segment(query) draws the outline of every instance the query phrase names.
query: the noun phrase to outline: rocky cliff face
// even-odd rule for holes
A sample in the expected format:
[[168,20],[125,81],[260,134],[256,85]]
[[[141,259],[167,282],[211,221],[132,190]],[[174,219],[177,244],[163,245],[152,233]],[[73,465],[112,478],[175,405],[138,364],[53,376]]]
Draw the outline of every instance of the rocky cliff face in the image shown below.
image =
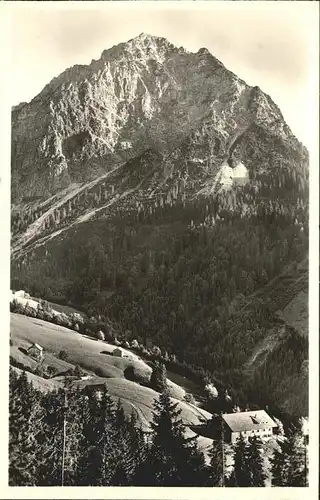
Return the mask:
[[83,182],[94,179],[129,159],[137,156],[149,149],[153,149],[165,157],[190,138],[193,144],[199,139],[205,142],[202,154],[211,169],[230,156],[246,163],[250,155],[250,144],[257,134],[260,127],[279,140],[284,151],[289,149],[303,160],[306,155],[305,150],[293,136],[276,105],[259,89],[250,87],[228,70],[204,48],[194,54],[173,46],[167,40],[142,34],[138,37],[103,52],[100,59],[87,66],[73,66],[54,79],[29,103],[22,104],[14,108],[12,114],[12,197],[14,202],[46,198],[74,182]]
[[[86,66],[73,66],[54,79],[29,103],[23,103],[12,110],[12,179],[13,249],[20,249],[49,228],[52,220],[58,225],[73,213],[86,219],[88,207],[79,209],[80,196],[91,192],[95,206],[112,205],[119,202],[114,196],[126,197],[144,184],[144,193],[149,188],[149,194],[162,193],[170,183],[175,182],[185,198],[200,193],[211,193],[223,185],[232,185],[230,170],[245,165],[244,179],[275,168],[305,170],[308,162],[307,151],[292,134],[276,104],[257,87],[250,87],[230,71],[204,48],[194,54],[173,46],[165,39],[142,34],[136,38],[103,52],[100,59]],[[148,155],[151,150],[156,161],[148,159],[148,165],[142,172],[130,170],[125,181],[121,170],[127,161]],[[146,174],[149,178],[146,186]]]

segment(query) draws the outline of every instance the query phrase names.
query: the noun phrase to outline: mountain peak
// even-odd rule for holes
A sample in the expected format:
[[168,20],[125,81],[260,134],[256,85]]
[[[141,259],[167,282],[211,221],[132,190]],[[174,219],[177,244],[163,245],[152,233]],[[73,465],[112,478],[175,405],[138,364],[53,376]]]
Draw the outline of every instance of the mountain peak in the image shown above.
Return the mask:
[[152,42],[150,43],[159,42],[164,43],[169,45],[173,45],[164,37],[162,37],[155,35],[153,35],[149,33],[141,32],[139,35],[128,41],[130,42],[127,43],[134,42],[143,42],[146,44]]
[[[91,181],[121,163],[140,156],[146,149],[152,149],[167,156],[189,140],[195,147],[190,160],[209,165],[204,171],[214,174],[225,160],[230,159],[251,166],[250,147],[252,125],[261,126],[271,135],[299,150],[299,145],[286,125],[280,112],[269,97],[259,89],[250,87],[231,72],[206,49],[201,47],[196,54],[174,45],[165,38],[142,32],[134,38],[126,41],[104,51],[100,59],[92,61],[89,65],[76,65],[66,70],[48,84],[30,103],[13,108],[13,146],[15,150],[12,169],[13,186],[12,199],[25,199],[25,171],[32,172],[29,177],[29,197],[45,197],[67,187],[74,182]],[[197,152],[195,132],[198,128],[203,143]],[[266,159],[261,148],[260,168]],[[37,116],[37,124],[33,123],[33,116]]]
[[160,39],[164,39],[163,37],[159,37],[155,35],[151,35],[150,33],[141,32],[138,36],[135,37],[131,40],[149,40]]

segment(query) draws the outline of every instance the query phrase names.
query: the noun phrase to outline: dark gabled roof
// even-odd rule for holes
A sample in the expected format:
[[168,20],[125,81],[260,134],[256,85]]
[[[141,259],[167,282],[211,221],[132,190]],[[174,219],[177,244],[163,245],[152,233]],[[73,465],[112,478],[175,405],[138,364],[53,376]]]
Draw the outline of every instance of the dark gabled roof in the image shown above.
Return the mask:
[[35,347],[39,350],[42,351],[43,349],[43,347],[36,343],[32,344],[28,349],[29,350],[34,347]]

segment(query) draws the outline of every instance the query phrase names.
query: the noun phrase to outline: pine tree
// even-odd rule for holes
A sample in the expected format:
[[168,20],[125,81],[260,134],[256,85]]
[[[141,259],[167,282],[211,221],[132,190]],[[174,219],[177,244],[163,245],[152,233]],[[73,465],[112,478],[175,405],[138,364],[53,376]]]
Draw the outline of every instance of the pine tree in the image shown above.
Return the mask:
[[61,486],[62,482],[63,456],[63,442],[64,418],[65,394],[63,390],[59,390],[58,392],[54,392],[43,395],[41,403],[44,410],[41,431],[39,435],[39,446],[37,450],[37,454],[40,464],[38,474],[39,474],[38,483],[41,486]]
[[223,443],[220,439],[219,441],[213,441],[213,443],[210,452],[210,468],[208,485],[218,487],[224,486],[224,470],[223,461],[224,459],[222,447],[223,447]]
[[262,442],[255,437],[249,439],[247,443],[241,435],[237,442],[235,447],[234,464],[234,475],[233,475],[235,486],[242,487],[260,487],[265,486],[266,475],[264,471],[264,463],[261,452]]
[[125,467],[120,462],[120,464],[116,466],[116,468],[115,472],[110,481],[110,485],[113,486],[126,486],[130,485],[129,478],[126,471]]
[[148,463],[146,469],[147,474],[148,472],[147,485],[174,486],[190,485],[198,483],[204,464],[203,457],[196,447],[195,440],[184,437],[184,428],[180,416],[181,410],[177,409],[178,403],[172,403],[168,394],[164,391],[155,402],[154,407],[153,421],[151,425],[153,432],[153,440],[147,458]]
[[118,451],[118,445],[116,428],[115,423],[115,412],[114,405],[108,393],[106,387],[100,397],[97,395],[90,395],[86,401],[83,410],[83,420],[82,435],[79,446],[80,448],[80,455],[77,473],[77,480],[79,485],[102,486],[107,486],[109,485],[117,467]]
[[308,476],[307,466],[305,442],[299,430],[295,432],[290,431],[288,436],[279,444],[279,450],[275,450],[273,457],[271,460],[272,484],[274,486],[302,487],[307,485],[307,474]]
[[251,486],[251,465],[248,459],[248,445],[241,434],[236,443],[234,453],[234,474],[235,482],[236,486],[241,487],[247,487]]
[[135,450],[135,446],[139,447],[140,443],[137,442],[133,443],[132,441],[137,432],[132,426],[134,424],[131,417],[130,422],[126,419],[124,411],[119,398],[115,416],[115,426],[117,437],[117,467],[114,475],[111,481],[111,484],[116,485],[122,485],[124,486],[128,484],[136,466],[135,459],[135,455],[139,450]]
[[132,458],[131,469],[129,473],[131,480],[134,485],[139,485],[141,478],[141,471],[143,474],[143,465],[146,460],[148,449],[145,436],[142,430],[140,425],[138,425],[136,412],[133,409],[129,422],[127,422],[128,431],[129,435],[129,444],[131,456]]
[[264,462],[261,454],[262,442],[255,437],[250,439],[247,452],[247,457],[249,464],[251,467],[251,474],[250,487],[261,487],[265,486],[266,475],[264,471]]
[[150,386],[155,390],[159,392],[163,392],[166,389],[167,385],[167,381],[166,368],[164,364],[157,361],[155,361],[150,380]]
[[28,381],[25,371],[18,377],[11,370],[10,377],[9,425],[9,484],[12,486],[33,486],[37,484],[38,470],[38,463],[36,455],[37,449],[37,438],[41,424],[41,409],[39,403],[39,395]]
[[115,415],[115,425],[119,431],[123,431],[126,423],[126,420],[123,408],[121,404],[120,398],[119,397]]
[[[93,466],[94,462],[94,447],[96,443],[94,432],[94,421],[92,421],[93,411],[92,406],[96,404],[96,400],[91,396],[84,396],[81,407],[81,428],[79,444],[79,459],[76,468],[76,482],[78,486],[85,486],[93,484],[95,471]],[[93,464],[90,464],[92,460]]]
[[74,390],[71,387],[67,396],[66,420],[65,425],[65,446],[64,481],[64,485],[69,486],[77,486],[77,469],[80,456],[80,439],[82,428],[82,408],[85,403],[85,396],[83,392],[78,389]]
[[289,486],[298,487],[308,486],[308,479],[307,448],[306,437],[302,433],[301,429],[299,427],[289,438],[290,441],[292,438],[294,452],[291,457],[288,478]]
[[282,487],[287,485],[287,476],[285,464],[286,460],[286,457],[282,446],[278,446],[280,447],[274,451],[273,456],[270,461],[271,462],[272,482],[272,486]]

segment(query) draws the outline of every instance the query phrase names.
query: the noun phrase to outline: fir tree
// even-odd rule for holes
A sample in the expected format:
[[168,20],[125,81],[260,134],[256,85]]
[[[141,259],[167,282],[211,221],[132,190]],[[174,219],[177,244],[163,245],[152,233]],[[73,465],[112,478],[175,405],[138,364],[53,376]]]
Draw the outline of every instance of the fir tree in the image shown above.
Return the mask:
[[[138,453],[138,450],[135,450],[132,445],[132,440],[136,432],[136,430],[132,428],[130,421],[126,419],[124,411],[119,398],[115,416],[115,426],[117,437],[117,460],[116,458],[117,467],[114,475],[112,479],[112,485],[124,485],[128,484],[131,477],[136,466],[135,461],[135,453]],[[134,443],[139,446],[138,442]]]
[[9,425],[9,484],[12,486],[33,486],[37,484],[38,470],[38,463],[36,455],[38,446],[37,439],[41,422],[41,409],[39,403],[39,395],[28,381],[25,371],[18,378],[11,370],[10,377]]
[[281,486],[298,487],[307,486],[307,477],[308,473],[306,455],[306,444],[304,438],[299,430],[295,432],[291,430],[288,437],[285,437],[281,443],[279,443],[279,450],[275,450],[273,457],[271,460],[272,484],[274,486]]
[[236,486],[241,487],[247,487],[251,486],[251,465],[248,459],[248,445],[241,434],[236,443],[234,453],[234,477]]
[[115,472],[110,481],[110,485],[115,486],[126,486],[130,485],[129,480],[127,473],[123,464],[120,464],[116,466],[116,468]]
[[78,470],[78,480],[80,485],[101,486],[105,486],[109,485],[117,466],[118,443],[116,438],[115,415],[115,411],[113,403],[108,393],[106,387],[101,395],[92,395],[87,399],[87,403],[84,407],[82,437],[80,441],[80,456]]
[[167,381],[166,368],[164,364],[157,361],[155,361],[150,380],[150,386],[155,390],[159,392],[163,392],[166,389],[167,385]]
[[91,394],[90,396],[83,397],[81,408],[81,430],[79,444],[79,459],[77,463],[76,474],[77,486],[85,486],[95,484],[94,474],[98,472],[94,467],[94,460],[95,458],[94,453],[96,442],[94,428],[94,421],[92,421],[93,411],[92,406],[96,405],[96,401]]
[[85,403],[85,394],[78,389],[75,390],[71,389],[68,392],[66,413],[65,436],[65,452],[64,475],[64,485],[69,486],[77,486],[77,469],[80,456],[80,438],[82,430],[82,408]]
[[253,487],[261,487],[265,486],[266,475],[264,469],[264,461],[262,457],[261,451],[262,447],[262,442],[255,437],[250,439],[247,452],[247,459],[249,463],[251,471],[251,475],[250,486]]
[[[149,485],[169,486],[190,485],[198,482],[197,473],[200,472],[205,462],[201,462],[202,456],[198,451],[194,439],[184,437],[184,428],[180,416],[181,410],[177,409],[178,403],[172,403],[168,395],[165,391],[159,397],[154,406],[155,410],[153,416],[153,421],[151,425],[153,430],[153,441],[147,459],[149,463],[147,466],[149,476],[147,480]],[[198,466],[199,470],[192,471],[191,463]]]
[[64,390],[59,391],[46,394],[42,398],[42,405],[44,412],[41,431],[39,437],[39,441],[40,445],[37,451],[38,459],[40,464],[39,469],[38,485],[43,486],[61,486],[63,477],[63,451],[65,396]]
[[224,486],[225,479],[224,476],[224,467],[223,465],[224,455],[222,447],[224,446],[222,441],[221,440],[217,441],[213,441],[213,443],[210,452],[210,468],[208,485],[218,487]]
[[291,458],[289,470],[288,479],[289,485],[295,487],[299,487],[308,486],[308,467],[307,444],[307,437],[303,435],[301,429],[299,428],[288,438],[293,440],[293,446],[294,452]]
[[126,422],[125,414],[123,408],[121,404],[120,398],[119,397],[115,415],[115,425],[119,431],[125,430],[124,429]]
[[273,456],[270,461],[271,463],[272,482],[272,486],[281,487],[287,485],[287,469],[285,466],[286,461],[286,457],[284,451],[284,447],[280,445],[278,449],[274,450]]
[[129,421],[127,425],[129,433],[129,445],[132,458],[132,467],[129,473],[133,484],[139,485],[141,481],[141,472],[143,475],[143,465],[146,460],[148,449],[145,435],[142,430],[140,425],[138,425],[136,412],[133,410]]
[[261,452],[261,448],[262,444],[261,441],[254,437],[249,439],[247,443],[242,436],[237,441],[235,448],[234,465],[234,473],[235,485],[239,487],[260,487],[265,485],[266,476],[264,470],[264,464]]

